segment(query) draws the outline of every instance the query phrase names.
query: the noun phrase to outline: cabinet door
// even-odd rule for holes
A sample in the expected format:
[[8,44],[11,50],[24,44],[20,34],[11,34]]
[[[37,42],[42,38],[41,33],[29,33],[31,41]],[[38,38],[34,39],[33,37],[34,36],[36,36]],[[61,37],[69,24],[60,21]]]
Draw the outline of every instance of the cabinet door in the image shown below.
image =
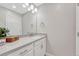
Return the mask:
[[43,57],[46,53],[46,38],[44,38],[43,40],[42,38],[41,45],[41,54]]
[[10,56],[22,56],[26,55],[29,51],[33,50],[33,44],[31,44],[29,45],[24,46],[19,48],[21,49],[16,49],[16,51],[12,52],[9,54],[7,55]]
[[44,56],[46,52],[46,38],[40,40],[36,42],[35,43],[35,48],[34,46],[35,50],[35,56]]
[[41,56],[41,45],[37,46],[35,48],[35,56]]
[[26,54],[23,56],[33,56],[33,50],[30,51]]

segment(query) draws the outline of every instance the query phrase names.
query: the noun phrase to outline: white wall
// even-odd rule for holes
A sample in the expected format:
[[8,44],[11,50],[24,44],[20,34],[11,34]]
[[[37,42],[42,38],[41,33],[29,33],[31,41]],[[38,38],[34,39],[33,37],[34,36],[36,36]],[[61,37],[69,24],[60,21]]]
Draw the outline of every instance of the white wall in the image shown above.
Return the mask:
[[44,33],[42,32],[46,33],[46,31],[48,36],[47,43],[47,52],[53,55],[61,56],[65,55],[63,56],[71,56],[76,54],[75,51],[76,46],[75,48],[75,46],[76,42],[75,44],[76,39],[75,35],[76,31],[75,33],[76,29],[74,28],[76,28],[75,23],[76,25],[76,14],[75,16],[76,13],[75,4],[70,3],[72,4],[68,4],[64,3],[66,4],[44,4],[41,6],[40,7],[38,11],[38,15],[37,19],[38,17],[37,22],[37,32],[40,33]]
[[23,26],[22,24],[23,31],[23,35],[29,33],[36,33],[36,14],[32,14],[32,12],[28,12],[28,13],[24,15],[22,20]]
[[79,56],[79,36],[77,35],[79,32],[79,6],[77,6],[76,9],[76,55]]

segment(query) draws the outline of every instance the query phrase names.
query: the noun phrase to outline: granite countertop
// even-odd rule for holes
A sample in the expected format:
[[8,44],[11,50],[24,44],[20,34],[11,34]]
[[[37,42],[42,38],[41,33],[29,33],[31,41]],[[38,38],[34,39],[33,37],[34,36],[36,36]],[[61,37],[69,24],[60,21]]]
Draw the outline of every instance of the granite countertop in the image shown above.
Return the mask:
[[45,35],[47,34],[38,33],[36,34],[32,34],[20,35],[14,35],[3,37],[0,38],[0,39],[4,39],[8,37],[17,37],[22,38],[20,37],[25,37],[30,36],[28,37],[39,35]]

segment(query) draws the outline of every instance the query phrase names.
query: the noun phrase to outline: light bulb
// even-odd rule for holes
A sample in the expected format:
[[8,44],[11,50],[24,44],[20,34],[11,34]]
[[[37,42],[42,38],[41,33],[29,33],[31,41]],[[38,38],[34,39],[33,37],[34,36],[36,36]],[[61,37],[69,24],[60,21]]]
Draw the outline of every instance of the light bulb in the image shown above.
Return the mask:
[[26,6],[29,6],[29,3],[25,3]]
[[32,5],[29,7],[33,10],[34,9],[34,5]]
[[34,11],[37,12],[37,8],[35,8]]
[[23,3],[22,7],[25,8],[26,7]]
[[13,4],[12,8],[16,8],[15,4],[14,6]]
[[28,12],[29,11],[32,9],[28,8]]
[[31,12],[34,13],[34,10]]

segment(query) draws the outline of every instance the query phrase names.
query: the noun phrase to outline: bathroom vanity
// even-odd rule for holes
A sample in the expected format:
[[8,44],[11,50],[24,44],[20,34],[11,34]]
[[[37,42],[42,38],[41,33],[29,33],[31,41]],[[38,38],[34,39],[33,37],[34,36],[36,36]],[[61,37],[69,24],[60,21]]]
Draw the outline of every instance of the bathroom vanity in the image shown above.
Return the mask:
[[46,37],[47,39],[46,35],[35,35],[33,36],[19,36],[19,40],[16,41],[11,43],[6,43],[5,45],[1,46],[0,47],[0,56],[44,56],[46,53]]

